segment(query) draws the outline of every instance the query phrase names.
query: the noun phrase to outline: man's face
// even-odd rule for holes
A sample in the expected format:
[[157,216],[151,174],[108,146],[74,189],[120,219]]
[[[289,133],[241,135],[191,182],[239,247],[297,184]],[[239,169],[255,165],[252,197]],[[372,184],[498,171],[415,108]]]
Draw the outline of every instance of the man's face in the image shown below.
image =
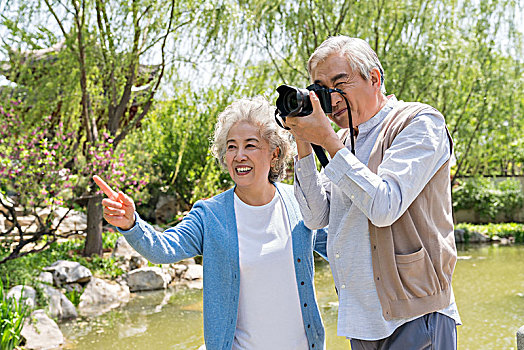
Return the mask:
[[[334,88],[342,90],[347,98],[352,115],[353,122],[353,126],[357,126],[362,123],[370,119],[376,113],[377,95],[377,89],[372,80],[364,80],[358,72],[352,70],[348,61],[342,54],[332,54],[325,60],[318,63],[316,67],[312,72],[312,78],[313,82],[329,88]],[[339,93],[331,93],[332,109],[332,114],[328,117],[337,125],[342,128],[348,128],[349,126],[346,102]]]

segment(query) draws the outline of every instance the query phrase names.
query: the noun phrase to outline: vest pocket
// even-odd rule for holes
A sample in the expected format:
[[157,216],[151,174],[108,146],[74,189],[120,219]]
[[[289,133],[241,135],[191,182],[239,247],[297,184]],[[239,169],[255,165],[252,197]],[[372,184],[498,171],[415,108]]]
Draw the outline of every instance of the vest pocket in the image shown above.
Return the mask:
[[398,273],[405,292],[408,298],[417,298],[435,294],[438,293],[440,284],[436,273],[427,251],[423,247],[415,253],[407,254],[395,254]]

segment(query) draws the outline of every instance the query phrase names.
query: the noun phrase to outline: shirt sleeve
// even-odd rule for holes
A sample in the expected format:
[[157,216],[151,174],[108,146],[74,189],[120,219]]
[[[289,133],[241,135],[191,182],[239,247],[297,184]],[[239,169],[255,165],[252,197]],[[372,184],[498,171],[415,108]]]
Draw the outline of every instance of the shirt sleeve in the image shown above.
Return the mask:
[[352,201],[369,219],[375,225],[381,227],[388,226],[395,222],[407,209],[438,170],[450,157],[450,144],[444,119],[429,113],[421,113],[414,118],[409,125],[396,136],[390,148],[385,153],[376,175],[355,157],[346,147],[338,152],[325,169],[326,176],[348,196]]
[[203,238],[204,227],[202,218],[203,213],[203,209],[198,201],[191,210],[179,224],[170,228],[163,232],[156,231],[152,226],[140,218],[140,216],[135,211],[135,226],[129,230],[125,231],[118,229],[123,235],[131,246],[140,254],[153,263],[158,264],[164,264],[171,263],[202,254]]
[[322,228],[328,225],[330,198],[330,186],[329,179],[317,171],[314,156],[311,154],[299,160],[296,156],[294,167],[295,171],[294,188],[294,193],[299,205],[306,227],[313,230]]

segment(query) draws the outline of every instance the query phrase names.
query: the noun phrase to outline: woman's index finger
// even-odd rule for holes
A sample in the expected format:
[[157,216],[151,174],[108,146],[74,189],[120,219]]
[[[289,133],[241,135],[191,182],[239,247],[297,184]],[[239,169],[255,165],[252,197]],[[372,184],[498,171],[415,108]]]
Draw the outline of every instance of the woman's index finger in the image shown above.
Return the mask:
[[105,181],[101,179],[98,175],[94,175],[93,178],[93,179],[95,182],[104,193],[111,199],[116,201],[118,197],[117,193],[113,191]]

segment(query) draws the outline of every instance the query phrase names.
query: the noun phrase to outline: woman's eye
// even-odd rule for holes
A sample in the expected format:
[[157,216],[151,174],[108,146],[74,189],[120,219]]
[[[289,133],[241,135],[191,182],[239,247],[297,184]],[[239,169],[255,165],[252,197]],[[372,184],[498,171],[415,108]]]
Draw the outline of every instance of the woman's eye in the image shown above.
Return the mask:
[[228,151],[229,149],[233,149],[236,147],[233,145],[228,145],[227,147]]

